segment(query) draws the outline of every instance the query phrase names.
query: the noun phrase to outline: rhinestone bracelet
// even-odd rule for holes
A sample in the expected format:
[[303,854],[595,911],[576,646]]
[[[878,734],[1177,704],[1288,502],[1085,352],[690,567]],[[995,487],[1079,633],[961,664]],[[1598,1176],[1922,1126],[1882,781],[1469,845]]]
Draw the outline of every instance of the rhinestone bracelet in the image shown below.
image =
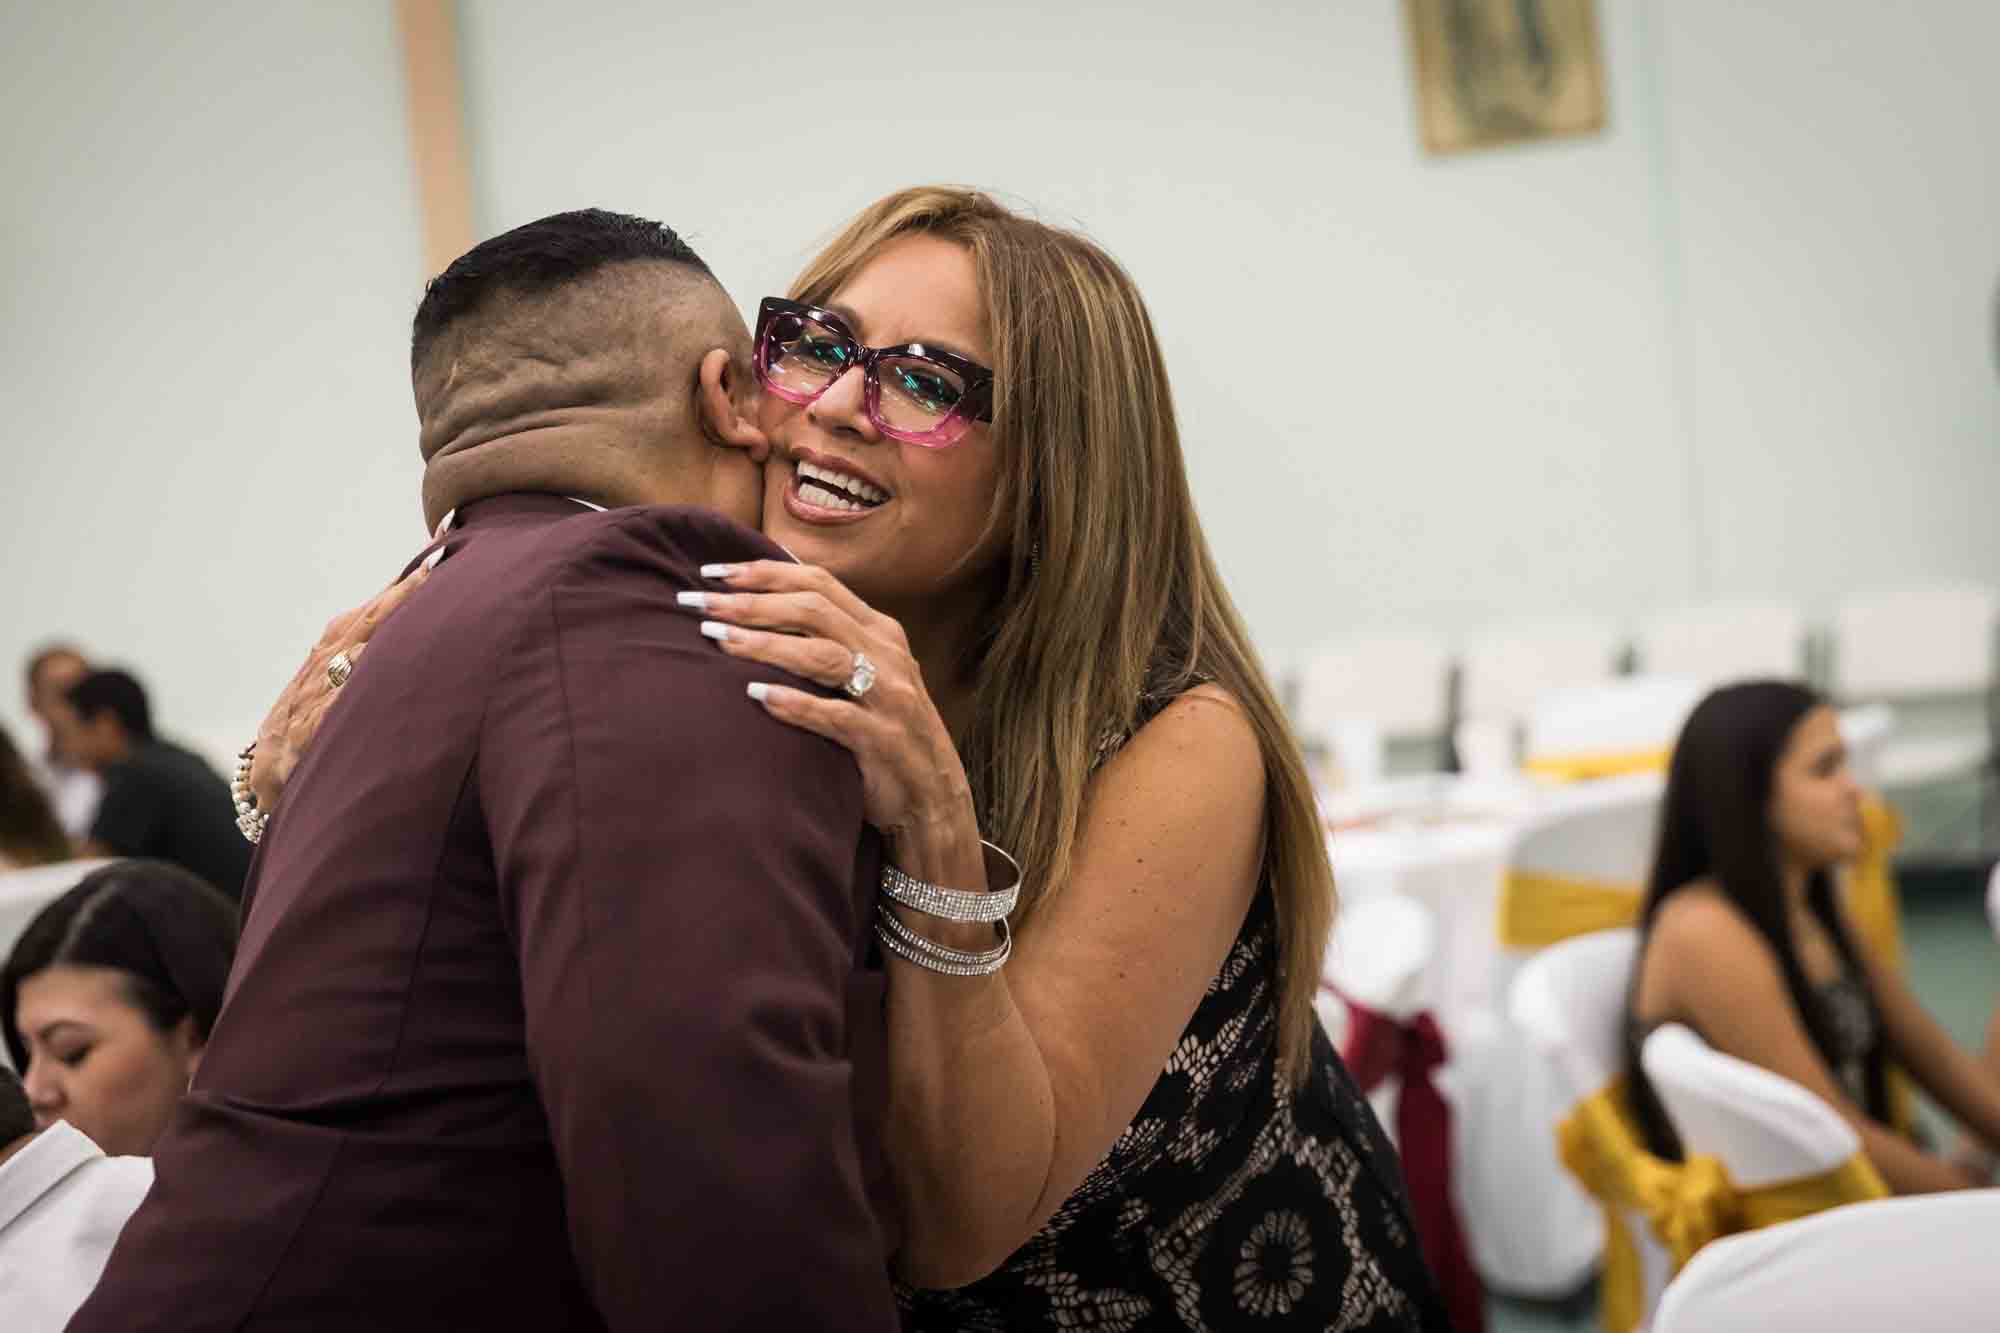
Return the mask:
[[984,976],[998,972],[1011,955],[1012,937],[1004,918],[995,924],[1001,941],[992,951],[970,952],[949,948],[931,941],[903,924],[891,913],[885,911],[878,914],[876,936],[886,950],[916,965],[937,973],[956,976]]
[[1012,856],[992,843],[982,840],[989,884],[994,881],[996,868],[1008,884],[1007,888],[987,891],[969,891],[952,889],[918,880],[892,865],[884,863],[880,885],[883,895],[899,904],[925,914],[960,923],[984,923],[1002,920],[1011,914],[1017,903],[1021,881],[1020,867]]
[[252,844],[259,843],[269,819],[269,813],[258,810],[255,794],[249,789],[249,780],[256,744],[254,740],[239,753],[230,789],[236,812],[236,824],[243,836]]

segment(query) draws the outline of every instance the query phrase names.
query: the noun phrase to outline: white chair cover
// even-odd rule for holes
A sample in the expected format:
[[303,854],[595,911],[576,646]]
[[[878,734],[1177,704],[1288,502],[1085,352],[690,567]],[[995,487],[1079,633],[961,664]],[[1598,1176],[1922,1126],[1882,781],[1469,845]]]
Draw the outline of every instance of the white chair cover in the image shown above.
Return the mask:
[[1957,1333],[2000,1326],[2000,1266],[1993,1262],[1996,1237],[2000,1237],[2000,1189],[1855,1203],[1798,1221],[1728,1238],[1703,1248],[1666,1290],[1652,1325],[1653,1333],[1827,1333],[1831,1330],[1889,1330],[1893,1333]]
[[1630,677],[1546,693],[1536,702],[1530,720],[1526,748],[1527,760],[1596,754],[1636,752],[1671,749],[1684,722],[1705,693],[1699,680],[1659,675]]
[[1372,726],[1385,740],[1439,736],[1444,731],[1450,660],[1449,648],[1443,637],[1411,634],[1362,636],[1320,644],[1300,675],[1295,721],[1307,742],[1332,748],[1339,728],[1357,719]]
[[1401,1020],[1413,1017],[1424,1005],[1427,974],[1436,950],[1436,928],[1431,912],[1410,898],[1390,892],[1343,904],[1325,958],[1322,976],[1342,993],[1373,1009]]
[[1975,584],[1941,584],[1901,589],[1851,599],[1837,609],[1832,629],[1833,691],[1842,700],[1903,700],[1954,705],[1954,711],[1934,726],[1906,726],[1884,746],[1875,764],[1882,786],[1901,787],[1971,776],[1990,758],[1992,743],[1987,699],[1999,674],[2000,592]]
[[1472,640],[1461,657],[1459,711],[1461,719],[1498,721],[1511,726],[1524,725],[1541,696],[1550,691],[1596,683],[1612,678],[1622,646],[1618,630],[1609,623],[1569,619],[1493,630]]
[[1510,869],[1643,888],[1650,871],[1665,780],[1660,773],[1644,773],[1576,785],[1563,793],[1561,800],[1522,829],[1509,856]]
[[1833,680],[1836,694],[1843,699],[1876,699],[1980,693],[1993,681],[1996,630],[2000,625],[2000,596],[1992,588],[1971,584],[1942,584],[1891,590],[1849,599],[1836,609],[1832,630]]
[[[1526,955],[1505,950],[1495,963],[1495,1023],[1487,1030],[1455,1037],[1452,1081],[1458,1134],[1464,1144],[1456,1177],[1475,1261],[1491,1286],[1514,1293],[1550,1297],[1571,1293],[1586,1280],[1602,1255],[1602,1211],[1560,1163],[1553,1129],[1580,1096],[1512,1019],[1507,996]],[[1564,793],[1560,806],[1523,828],[1508,858],[1510,869],[1641,887],[1647,876],[1663,782],[1650,774],[1584,784]],[[1618,1003],[1622,1013],[1624,977],[1619,977]]]
[[[1622,1070],[1626,996],[1639,942],[1636,930],[1624,929],[1586,934],[1540,951],[1522,965],[1509,996],[1509,1015],[1526,1040],[1527,1049],[1542,1055],[1552,1090],[1563,1111],[1547,1116],[1540,1128],[1553,1159],[1557,1123],[1570,1107],[1599,1091]],[[1628,1218],[1644,1277],[1647,1310],[1652,1308],[1665,1284],[1672,1263],[1643,1218]],[[1601,1208],[1578,1190],[1575,1195],[1589,1203],[1592,1232],[1591,1263],[1602,1253],[1603,1227]],[[1542,1223],[1523,1216],[1516,1222],[1524,1231]]]
[[1509,1013],[1536,1048],[1550,1055],[1572,1104],[1598,1092],[1623,1069],[1623,1039],[1627,993],[1640,942],[1635,928],[1594,932],[1551,946],[1524,962],[1509,995]]
[[1806,671],[1807,620],[1800,609],[1785,604],[1744,602],[1678,607],[1645,618],[1635,640],[1640,671],[1692,679],[1705,690],[1725,683],[1751,679],[1804,679]]
[[1641,1062],[1688,1154],[1716,1157],[1738,1189],[1753,1189],[1835,1170],[1862,1150],[1858,1135],[1834,1110],[1804,1088],[1779,1075],[1708,1047],[1691,1029],[1671,1023],[1650,1034],[1641,1051]]

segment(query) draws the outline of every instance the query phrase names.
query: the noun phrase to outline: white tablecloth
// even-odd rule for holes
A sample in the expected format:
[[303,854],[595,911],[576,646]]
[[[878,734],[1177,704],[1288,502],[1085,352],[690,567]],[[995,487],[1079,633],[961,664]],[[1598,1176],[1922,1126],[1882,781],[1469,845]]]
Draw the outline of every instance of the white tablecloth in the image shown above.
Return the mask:
[[1388,891],[1413,899],[1431,911],[1437,924],[1438,951],[1425,992],[1425,1002],[1443,1025],[1448,1039],[1493,1008],[1500,967],[1495,920],[1499,891],[1513,843],[1532,818],[1562,801],[1561,793],[1528,780],[1469,779],[1445,775],[1396,779],[1324,795],[1321,809],[1331,827],[1328,845],[1339,893],[1353,900]]

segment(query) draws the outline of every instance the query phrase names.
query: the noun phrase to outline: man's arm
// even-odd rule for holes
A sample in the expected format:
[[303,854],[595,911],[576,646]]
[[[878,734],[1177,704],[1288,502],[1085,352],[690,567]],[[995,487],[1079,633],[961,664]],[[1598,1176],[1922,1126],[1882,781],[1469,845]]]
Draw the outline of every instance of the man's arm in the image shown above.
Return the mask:
[[864,1193],[854,1137],[846,1010],[860,900],[853,883],[862,824],[858,772],[844,750],[767,718],[743,692],[751,673],[710,647],[672,597],[681,586],[637,515],[604,533],[533,608],[523,636],[494,666],[499,679],[484,725],[477,781],[521,964],[529,1054],[564,1175],[571,1238],[582,1274],[610,1327],[894,1327],[882,1239]]

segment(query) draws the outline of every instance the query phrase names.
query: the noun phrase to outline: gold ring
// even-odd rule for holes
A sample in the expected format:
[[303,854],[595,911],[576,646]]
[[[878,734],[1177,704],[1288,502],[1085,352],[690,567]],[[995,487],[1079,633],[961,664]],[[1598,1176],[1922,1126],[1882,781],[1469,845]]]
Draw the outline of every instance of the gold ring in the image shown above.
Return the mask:
[[326,674],[332,688],[339,689],[349,680],[353,670],[353,664],[346,651],[334,654],[328,664]]

